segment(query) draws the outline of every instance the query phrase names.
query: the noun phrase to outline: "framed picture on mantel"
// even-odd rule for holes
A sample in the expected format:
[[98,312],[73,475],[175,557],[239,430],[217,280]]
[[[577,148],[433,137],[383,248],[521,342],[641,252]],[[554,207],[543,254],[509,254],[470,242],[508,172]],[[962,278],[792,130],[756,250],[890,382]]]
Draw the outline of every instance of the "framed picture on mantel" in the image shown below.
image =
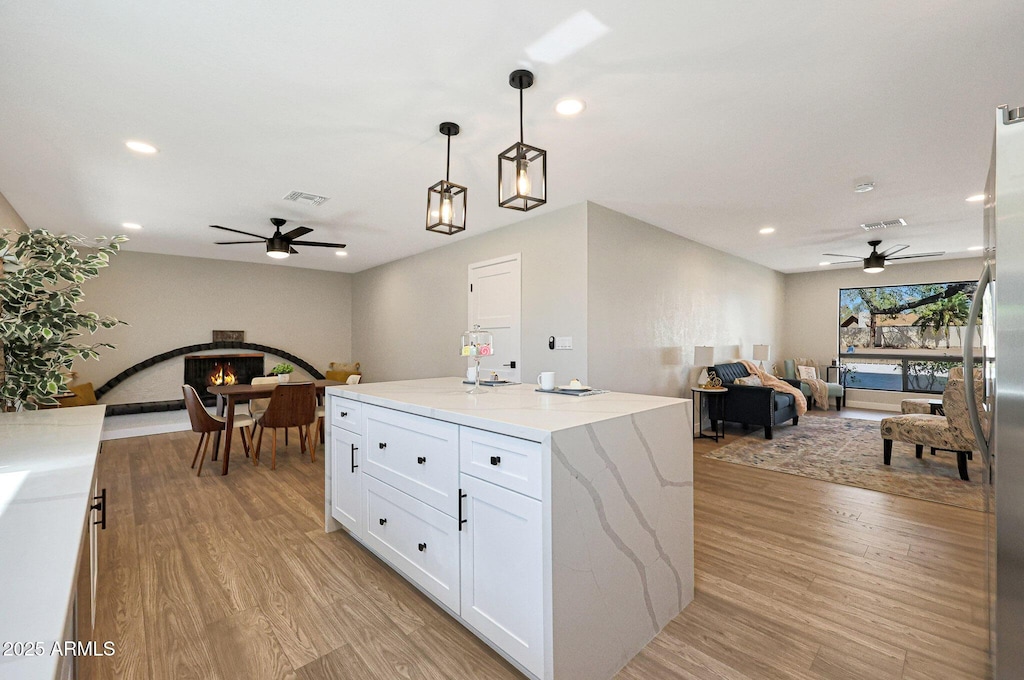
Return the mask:
[[245,331],[239,330],[212,330],[212,342],[245,342]]

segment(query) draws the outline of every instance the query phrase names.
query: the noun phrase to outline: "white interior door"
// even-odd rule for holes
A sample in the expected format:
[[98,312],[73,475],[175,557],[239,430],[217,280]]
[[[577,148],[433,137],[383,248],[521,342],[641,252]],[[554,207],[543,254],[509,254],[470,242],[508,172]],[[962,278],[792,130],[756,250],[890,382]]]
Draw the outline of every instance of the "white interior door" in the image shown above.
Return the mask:
[[521,382],[521,253],[469,265],[469,329],[475,324],[492,333],[494,354],[481,358],[480,365],[484,378],[493,371],[506,380]]

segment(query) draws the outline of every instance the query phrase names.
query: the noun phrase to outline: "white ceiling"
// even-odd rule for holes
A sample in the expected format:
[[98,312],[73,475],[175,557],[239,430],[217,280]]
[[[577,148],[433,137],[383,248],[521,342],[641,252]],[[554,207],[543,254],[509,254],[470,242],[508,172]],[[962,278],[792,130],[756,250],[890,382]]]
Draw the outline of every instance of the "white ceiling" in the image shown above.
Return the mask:
[[[982,240],[981,207],[963,199],[983,189],[997,104],[1024,105],[1024,80],[1016,54],[1024,28],[1024,4],[1016,0],[976,2],[945,0],[779,1],[768,3],[593,0],[590,4],[528,0],[509,2],[135,2],[0,2],[0,190],[31,226],[93,234],[118,232],[126,220],[146,225],[132,234],[129,249],[267,263],[261,245],[213,246],[221,237],[208,223],[270,234],[269,217],[280,216],[317,229],[310,239],[346,242],[350,257],[310,248],[282,264],[353,272],[531,217],[496,207],[496,154],[517,139],[517,93],[506,83],[509,71],[526,66],[536,72],[536,85],[526,92],[526,141],[549,151],[549,210],[589,199],[706,244],[785,272],[816,269],[822,252],[868,252],[862,222],[903,216],[911,224],[881,238],[911,245],[907,253],[940,250],[959,258]],[[449,238],[424,231],[426,188],[443,177],[445,146],[436,126],[447,119],[463,126],[452,147],[452,180],[469,186],[468,231]],[[583,10],[609,30],[573,52],[548,64],[531,45]],[[553,104],[565,96],[582,97],[588,108],[573,120],[556,115]],[[280,199],[292,189],[330,196],[321,207],[300,206]],[[123,147],[126,139],[148,140],[162,151],[142,157]],[[852,187],[867,178],[877,182],[874,192],[854,195]],[[767,224],[778,229],[771,237],[757,234]]]

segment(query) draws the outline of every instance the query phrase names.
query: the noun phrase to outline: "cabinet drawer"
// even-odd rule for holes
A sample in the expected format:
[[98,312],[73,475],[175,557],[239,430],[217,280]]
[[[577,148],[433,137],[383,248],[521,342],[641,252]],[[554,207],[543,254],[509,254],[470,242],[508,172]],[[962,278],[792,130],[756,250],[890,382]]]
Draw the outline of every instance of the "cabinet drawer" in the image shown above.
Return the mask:
[[381,557],[457,614],[460,610],[460,555],[458,521],[392,487],[368,476],[364,476],[363,490],[365,526],[363,536],[366,543],[379,553]]
[[453,517],[458,513],[458,447],[458,426],[453,424],[366,404],[363,409],[365,430],[364,473],[371,475]]
[[542,449],[541,444],[462,426],[460,436],[460,467],[462,472],[491,482],[497,485],[537,499],[542,500]]
[[362,403],[353,400],[337,397],[331,397],[331,421],[333,425],[341,427],[351,432],[358,434],[362,434],[363,430],[363,425],[361,416],[362,410]]

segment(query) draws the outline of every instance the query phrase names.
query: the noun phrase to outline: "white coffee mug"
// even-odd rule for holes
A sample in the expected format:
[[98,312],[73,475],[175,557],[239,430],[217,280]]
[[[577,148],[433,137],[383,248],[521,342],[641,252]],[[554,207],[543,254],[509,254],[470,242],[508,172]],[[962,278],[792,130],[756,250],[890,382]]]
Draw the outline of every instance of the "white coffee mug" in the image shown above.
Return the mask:
[[467,369],[466,376],[467,380],[472,381],[470,382],[475,382],[477,378],[477,370],[478,370],[476,366],[472,366]]
[[537,384],[544,390],[553,390],[555,386],[555,372],[543,372],[538,375]]

